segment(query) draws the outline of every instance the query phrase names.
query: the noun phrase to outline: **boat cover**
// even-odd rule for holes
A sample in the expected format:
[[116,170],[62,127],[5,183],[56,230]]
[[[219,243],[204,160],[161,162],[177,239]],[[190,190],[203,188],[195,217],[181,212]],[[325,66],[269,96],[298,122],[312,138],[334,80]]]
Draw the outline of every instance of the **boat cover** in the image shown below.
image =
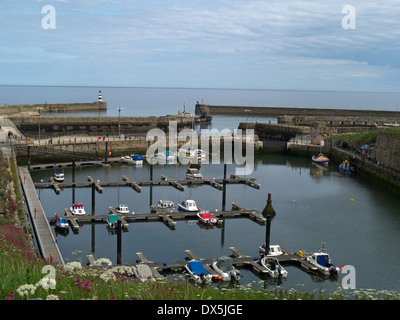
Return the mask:
[[204,219],[215,219],[215,217],[209,213],[205,212],[201,213],[200,216]]
[[112,214],[111,213],[108,217],[108,221],[111,223],[116,223],[119,219],[118,215]]
[[133,155],[132,159],[133,157],[133,160],[143,160],[143,156],[141,155],[135,155],[137,154]]
[[232,261],[233,261],[231,257],[225,256],[223,256],[217,259],[217,265],[221,270],[225,272],[229,272],[232,268]]
[[201,275],[203,272],[206,276],[208,274],[207,270],[204,267],[201,261],[190,261],[188,264],[189,270],[193,272],[196,275]]

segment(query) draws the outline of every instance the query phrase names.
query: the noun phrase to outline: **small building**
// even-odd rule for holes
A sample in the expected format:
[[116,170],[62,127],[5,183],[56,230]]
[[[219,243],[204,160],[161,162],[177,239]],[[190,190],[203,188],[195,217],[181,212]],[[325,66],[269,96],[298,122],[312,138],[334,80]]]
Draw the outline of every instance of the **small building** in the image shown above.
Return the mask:
[[310,134],[311,142],[312,144],[317,145],[324,145],[324,135],[318,131],[315,131]]

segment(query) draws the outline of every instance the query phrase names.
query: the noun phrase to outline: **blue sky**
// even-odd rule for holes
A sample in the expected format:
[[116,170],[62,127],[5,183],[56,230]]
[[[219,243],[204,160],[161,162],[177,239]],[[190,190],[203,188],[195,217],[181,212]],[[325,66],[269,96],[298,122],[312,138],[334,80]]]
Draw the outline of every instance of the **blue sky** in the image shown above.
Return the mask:
[[[389,91],[400,92],[400,1],[323,0],[319,1],[283,0],[258,1],[246,0],[161,0],[157,1],[147,0],[120,1],[116,0],[1,0],[0,8],[0,84],[5,85],[140,86],[211,88],[292,89],[305,90]],[[342,8],[346,5],[352,5],[356,10],[356,29],[343,29],[342,24],[343,15]],[[44,5],[52,5],[56,11],[56,29],[42,29],[42,20],[47,15],[42,13]]]

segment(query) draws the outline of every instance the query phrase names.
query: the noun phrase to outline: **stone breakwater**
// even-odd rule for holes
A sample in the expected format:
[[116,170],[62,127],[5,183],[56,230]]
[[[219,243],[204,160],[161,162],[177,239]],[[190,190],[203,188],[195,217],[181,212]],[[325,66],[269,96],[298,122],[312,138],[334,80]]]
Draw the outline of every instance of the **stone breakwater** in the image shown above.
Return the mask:
[[[42,134],[77,132],[88,133],[99,133],[108,134],[120,132],[123,133],[147,133],[150,129],[157,128],[164,130],[168,130],[170,121],[176,121],[179,129],[191,127],[194,117],[174,115],[175,116],[145,117],[58,117],[48,117],[46,116],[40,117],[40,129]],[[21,129],[29,134],[37,135],[39,124],[39,117],[16,117],[9,118]]]
[[38,112],[38,107],[40,107],[40,113],[59,113],[70,112],[93,111],[107,111],[107,102],[97,101],[98,102],[86,103],[56,103],[30,104],[8,105],[0,105],[0,114],[5,115],[12,115],[20,113]]

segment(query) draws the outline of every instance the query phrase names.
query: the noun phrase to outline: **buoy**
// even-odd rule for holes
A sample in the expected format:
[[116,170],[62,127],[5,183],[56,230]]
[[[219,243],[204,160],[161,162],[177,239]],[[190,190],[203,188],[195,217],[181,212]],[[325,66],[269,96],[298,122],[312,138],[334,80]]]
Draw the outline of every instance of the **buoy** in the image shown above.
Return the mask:
[[349,201],[353,202],[355,200],[353,198]]

